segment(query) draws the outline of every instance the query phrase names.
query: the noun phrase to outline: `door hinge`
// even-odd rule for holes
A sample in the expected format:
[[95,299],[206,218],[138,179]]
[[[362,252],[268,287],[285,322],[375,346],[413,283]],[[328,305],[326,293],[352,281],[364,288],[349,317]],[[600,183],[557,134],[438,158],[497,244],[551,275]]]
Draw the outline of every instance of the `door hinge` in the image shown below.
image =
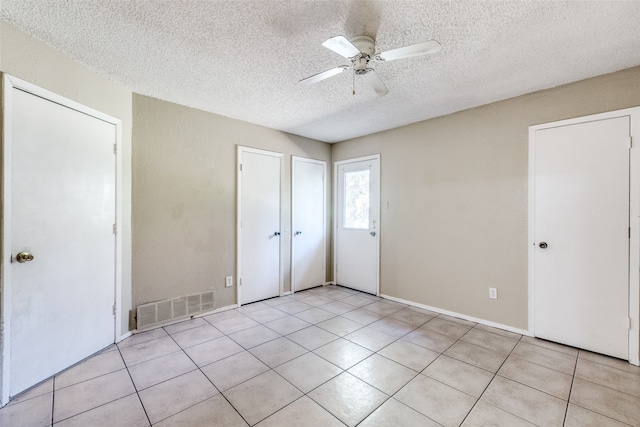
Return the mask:
[[242,286],[242,278],[240,278],[239,281],[239,286]]
[[112,307],[112,312],[115,317],[116,314],[116,306],[114,303]]
[[117,226],[114,222],[113,227],[113,234],[117,234]]
[[243,165],[241,164],[239,164],[239,171],[242,172],[243,170]]
[[628,231],[628,237],[630,240],[631,234],[631,229],[629,226]]
[[627,325],[629,330],[633,329],[632,328],[632,321],[631,317],[628,317],[628,325]]
[[628,146],[630,150],[632,147],[632,137],[630,137],[632,136],[628,137]]
[[116,154],[117,154],[117,144],[114,143],[113,146],[113,153]]

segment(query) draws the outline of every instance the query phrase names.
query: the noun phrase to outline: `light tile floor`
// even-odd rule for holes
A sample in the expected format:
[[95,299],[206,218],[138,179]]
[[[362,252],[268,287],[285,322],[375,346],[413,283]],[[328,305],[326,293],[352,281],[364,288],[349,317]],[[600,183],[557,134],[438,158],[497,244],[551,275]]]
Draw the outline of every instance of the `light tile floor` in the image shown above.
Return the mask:
[[217,426],[466,426],[640,426],[640,369],[623,361],[411,307],[337,286],[325,286],[160,328],[132,336],[22,394],[0,410],[0,426]]

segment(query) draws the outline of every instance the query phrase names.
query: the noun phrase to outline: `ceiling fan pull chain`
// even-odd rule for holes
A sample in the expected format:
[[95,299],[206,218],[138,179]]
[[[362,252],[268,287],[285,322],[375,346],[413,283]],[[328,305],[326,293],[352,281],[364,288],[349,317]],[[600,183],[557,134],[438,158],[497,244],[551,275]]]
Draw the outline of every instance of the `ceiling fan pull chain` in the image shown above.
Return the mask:
[[356,93],[355,88],[355,71],[352,75],[352,83],[353,81],[352,85],[353,91],[352,89],[352,94],[354,97]]

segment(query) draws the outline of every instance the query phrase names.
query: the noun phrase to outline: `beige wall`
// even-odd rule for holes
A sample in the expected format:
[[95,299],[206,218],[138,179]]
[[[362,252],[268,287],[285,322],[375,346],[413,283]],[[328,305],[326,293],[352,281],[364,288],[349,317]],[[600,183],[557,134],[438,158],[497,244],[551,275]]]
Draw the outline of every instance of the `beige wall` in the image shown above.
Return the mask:
[[123,242],[122,267],[121,279],[122,283],[122,333],[128,332],[129,312],[131,305],[131,140],[132,116],[132,94],[130,90],[97,74],[45,44],[37,40],[4,21],[0,20],[0,71],[9,74],[114,117],[122,121],[123,193],[123,229],[121,230]]
[[[139,95],[133,95],[134,134],[133,153],[133,251],[135,255],[133,262],[134,305],[210,290],[215,290],[216,308],[236,303],[236,287],[224,288],[224,276],[235,276],[236,256],[236,147],[240,145],[283,153],[282,208],[282,225],[290,224],[291,155],[324,160],[330,165],[331,145]],[[282,270],[285,290],[290,290],[290,239],[281,239]],[[329,189],[330,177],[326,181]]]
[[[522,329],[527,329],[527,234],[528,126],[640,105],[640,66],[619,72],[414,124],[393,130],[336,144],[333,148],[333,161],[381,152],[381,199],[383,206],[381,221],[381,293]],[[497,287],[499,299],[493,301],[488,298],[488,287]],[[387,200],[390,208],[383,209]]]

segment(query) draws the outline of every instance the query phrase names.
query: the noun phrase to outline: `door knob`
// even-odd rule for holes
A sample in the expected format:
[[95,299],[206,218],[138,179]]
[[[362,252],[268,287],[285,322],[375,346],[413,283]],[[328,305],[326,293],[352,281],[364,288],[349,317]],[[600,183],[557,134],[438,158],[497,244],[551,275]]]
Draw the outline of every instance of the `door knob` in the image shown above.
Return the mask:
[[23,263],[31,261],[34,259],[34,256],[28,252],[21,252],[16,255],[16,261],[19,263]]
[[546,249],[548,245],[547,244],[546,242],[541,242],[540,241],[539,246],[542,249]]
[[281,233],[277,231],[275,232],[274,233],[275,236],[280,236]]
[[296,231],[294,235],[299,235],[303,233],[300,231]]
[[374,237],[376,236],[376,232],[375,231],[371,231],[373,232],[370,232],[370,235]]

